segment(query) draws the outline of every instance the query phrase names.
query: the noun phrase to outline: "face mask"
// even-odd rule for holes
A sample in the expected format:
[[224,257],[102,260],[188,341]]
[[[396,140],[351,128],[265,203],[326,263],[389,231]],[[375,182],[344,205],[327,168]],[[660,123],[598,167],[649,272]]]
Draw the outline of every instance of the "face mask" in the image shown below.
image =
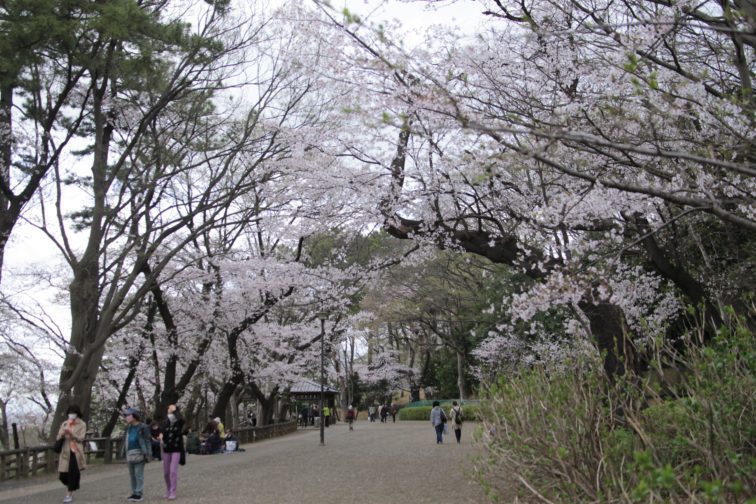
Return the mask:
[[176,421],[176,417],[175,414],[171,413],[172,414],[168,414],[168,418],[171,423],[175,422]]
[[75,413],[70,413],[69,415],[68,413],[68,418],[71,422],[72,421],[76,420],[77,416],[77,414]]

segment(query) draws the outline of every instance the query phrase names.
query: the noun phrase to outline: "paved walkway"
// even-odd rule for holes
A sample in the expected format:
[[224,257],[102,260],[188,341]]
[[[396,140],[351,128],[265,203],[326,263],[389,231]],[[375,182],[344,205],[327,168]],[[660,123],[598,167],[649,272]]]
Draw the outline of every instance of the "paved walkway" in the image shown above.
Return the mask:
[[[319,446],[319,431],[311,428],[284,437],[246,445],[243,453],[208,456],[190,456],[180,471],[177,503],[196,504],[298,504],[382,502],[450,504],[481,503],[486,501],[479,486],[471,482],[471,460],[477,453],[471,442],[472,424],[464,424],[462,445],[456,445],[453,435],[448,436],[445,444],[437,446],[433,429],[428,422],[369,423],[360,421],[351,433],[343,423],[326,429],[326,447]],[[124,464],[94,466],[82,473],[82,489],[75,494],[75,503],[122,503],[130,492],[128,472]],[[65,492],[62,484],[52,477],[0,484],[0,503],[37,504],[61,502]],[[145,470],[145,502],[163,502],[164,487],[161,462],[151,462]]]

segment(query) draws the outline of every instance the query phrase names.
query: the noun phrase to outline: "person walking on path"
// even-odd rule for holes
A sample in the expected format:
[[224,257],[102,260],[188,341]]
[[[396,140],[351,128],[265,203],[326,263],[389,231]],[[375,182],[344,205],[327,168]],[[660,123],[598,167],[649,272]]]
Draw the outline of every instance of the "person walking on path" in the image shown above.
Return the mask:
[[67,420],[62,423],[55,440],[63,439],[63,443],[59,458],[58,468],[60,481],[67,487],[67,493],[63,500],[65,504],[73,501],[73,493],[80,488],[81,471],[86,468],[86,462],[83,451],[84,441],[86,434],[86,423],[81,419],[82,413],[78,405],[72,404],[67,408]]
[[300,425],[305,428],[308,426],[308,421],[309,421],[308,417],[309,413],[307,406],[304,406],[300,413],[301,416],[300,421]]
[[444,428],[448,419],[445,413],[441,407],[439,401],[434,401],[430,416],[431,422],[434,427],[436,434],[436,440],[437,444],[443,444],[443,439]]
[[356,415],[356,413],[352,405],[349,405],[347,411],[345,415],[345,418],[349,426],[349,430],[352,431],[354,430],[353,425]]
[[330,423],[330,419],[331,413],[330,406],[329,408],[327,405],[323,407],[323,415],[324,417],[325,427],[329,427]]
[[457,443],[460,444],[461,440],[461,431],[463,419],[462,411],[460,406],[458,405],[457,401],[453,401],[452,406],[450,413],[453,428]]
[[184,421],[175,404],[170,404],[167,410],[167,417],[162,426],[161,432],[163,471],[166,485],[166,493],[165,498],[169,500],[175,500],[176,496],[178,477],[178,467],[184,454],[183,437],[182,433],[183,431]]
[[380,413],[381,423],[387,423],[387,419],[389,414],[389,409],[388,405],[384,404],[383,404],[380,409]]
[[126,459],[129,469],[131,488],[132,494],[126,499],[129,501],[138,502],[143,500],[144,475],[145,464],[149,461],[151,453],[151,434],[150,427],[146,424],[140,421],[141,416],[139,411],[134,408],[128,408],[124,413],[125,419],[127,423],[127,427],[124,437],[124,448]]

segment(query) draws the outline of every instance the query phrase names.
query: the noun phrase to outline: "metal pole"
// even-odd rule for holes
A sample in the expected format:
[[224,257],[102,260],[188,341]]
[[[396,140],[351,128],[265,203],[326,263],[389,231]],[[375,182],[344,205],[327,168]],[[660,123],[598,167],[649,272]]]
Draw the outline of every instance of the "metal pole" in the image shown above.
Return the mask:
[[320,423],[320,445],[324,447],[324,414],[323,410],[324,406],[324,349],[325,327],[325,319],[321,318],[321,346],[320,375],[320,403],[319,407]]

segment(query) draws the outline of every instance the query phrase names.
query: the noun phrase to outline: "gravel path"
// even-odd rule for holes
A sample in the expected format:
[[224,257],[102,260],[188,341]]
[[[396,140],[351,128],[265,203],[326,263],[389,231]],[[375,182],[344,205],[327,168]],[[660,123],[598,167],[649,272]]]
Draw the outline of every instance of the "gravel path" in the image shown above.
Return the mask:
[[[326,446],[319,446],[319,432],[311,428],[280,438],[243,446],[247,451],[228,455],[190,456],[186,466],[180,468],[177,503],[191,504],[272,504],[394,502],[401,504],[438,503],[462,504],[486,502],[481,489],[471,479],[471,460],[477,453],[470,440],[473,424],[464,424],[462,445],[457,445],[453,435],[447,436],[445,444],[437,446],[433,429],[428,422],[367,423],[358,421],[352,433],[343,423],[326,429]],[[124,464],[92,467],[83,473],[81,490],[75,493],[75,503],[123,503],[130,492],[128,472]],[[65,489],[53,476],[0,485],[0,503],[35,504],[61,502]],[[163,502],[164,487],[161,462],[151,462],[145,470],[145,502]]]

